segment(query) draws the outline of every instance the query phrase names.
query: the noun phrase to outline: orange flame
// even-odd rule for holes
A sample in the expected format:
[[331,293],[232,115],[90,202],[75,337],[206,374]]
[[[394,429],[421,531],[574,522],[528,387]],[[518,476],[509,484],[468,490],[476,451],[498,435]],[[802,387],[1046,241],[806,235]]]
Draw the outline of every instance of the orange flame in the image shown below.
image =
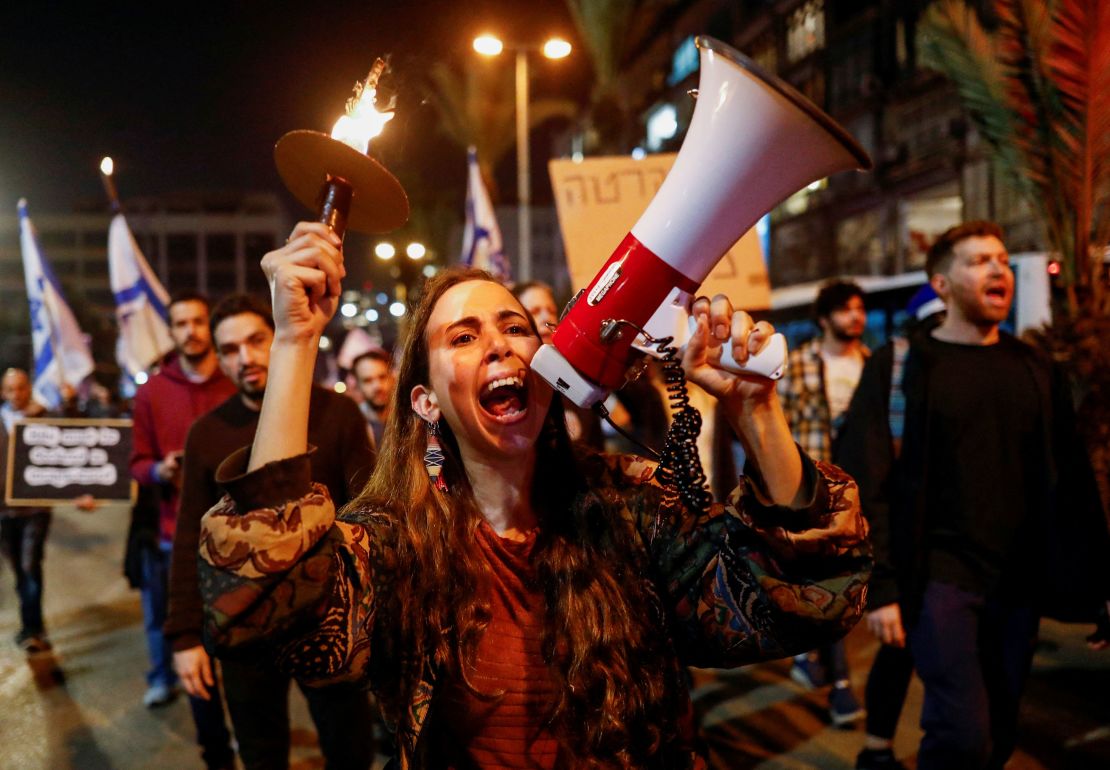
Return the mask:
[[380,57],[375,62],[366,79],[355,84],[353,96],[347,101],[345,114],[338,119],[331,132],[331,137],[362,153],[366,153],[371,139],[381,134],[386,123],[394,117],[394,111],[379,112],[376,108],[377,83],[386,65]]

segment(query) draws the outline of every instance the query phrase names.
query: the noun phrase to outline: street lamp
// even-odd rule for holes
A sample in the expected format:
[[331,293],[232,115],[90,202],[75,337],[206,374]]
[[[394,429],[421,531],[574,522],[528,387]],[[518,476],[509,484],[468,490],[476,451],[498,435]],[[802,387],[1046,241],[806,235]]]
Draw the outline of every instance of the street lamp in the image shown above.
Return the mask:
[[395,255],[395,247],[388,242],[380,242],[375,246],[374,251],[375,255],[380,259],[384,261],[391,260]]
[[410,242],[406,248],[406,255],[413,260],[419,260],[424,258],[427,252],[426,248],[421,242]]
[[[528,54],[531,50],[541,50],[544,56],[551,59],[561,59],[569,55],[572,49],[571,43],[559,38],[551,38],[541,46],[509,45],[509,49],[515,53],[516,112],[518,220],[518,264],[521,281],[531,280],[532,268],[530,200],[530,160],[528,123],[529,89]],[[473,44],[474,50],[483,56],[498,56],[506,46],[502,41],[490,34],[484,34],[474,39]]]

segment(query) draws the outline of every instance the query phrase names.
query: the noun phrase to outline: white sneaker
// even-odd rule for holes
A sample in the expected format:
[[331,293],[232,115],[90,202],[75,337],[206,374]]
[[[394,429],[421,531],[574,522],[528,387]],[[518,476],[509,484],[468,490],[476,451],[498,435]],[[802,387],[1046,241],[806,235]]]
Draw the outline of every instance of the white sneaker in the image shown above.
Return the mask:
[[161,684],[153,684],[148,687],[143,697],[143,705],[152,709],[166,705],[173,701],[177,696],[177,688]]

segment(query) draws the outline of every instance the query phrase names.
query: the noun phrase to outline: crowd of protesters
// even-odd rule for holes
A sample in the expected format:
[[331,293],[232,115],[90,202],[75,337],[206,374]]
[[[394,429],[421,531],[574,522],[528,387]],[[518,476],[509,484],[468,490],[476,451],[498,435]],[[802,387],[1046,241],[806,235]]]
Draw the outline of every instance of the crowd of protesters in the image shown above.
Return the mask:
[[[723,407],[704,416],[734,453],[707,468],[719,500],[702,512],[661,491],[651,463],[613,453],[666,442],[667,396],[651,371],[606,403],[612,425],[550,392],[526,367],[559,319],[553,290],[537,281],[504,289],[482,273],[449,271],[429,282],[397,355],[373,346],[354,358],[349,371],[355,399],[303,381],[343,273],[340,246],[321,225],[299,224],[288,243],[264,259],[274,297],[175,295],[167,310],[175,349],[134,395],[131,474],[139,486],[125,564],[141,598],[149,660],[144,705],[160,709],[186,693],[206,768],[286,768],[290,752],[289,691],[294,679],[304,694],[328,768],[369,768],[376,750],[395,754],[402,767],[704,767],[680,666],[728,666],[794,655],[790,677],[807,689],[828,687],[829,721],[845,728],[867,716],[860,770],[902,768],[892,742],[914,669],[925,687],[918,768],[1002,768],[1015,747],[1017,711],[1042,616],[1094,621],[1110,595],[1110,549],[1104,516],[1061,373],[1034,349],[1001,330],[1014,297],[1014,281],[1001,231],[989,222],[969,222],[945,232],[928,253],[928,305],[915,297],[909,327],[873,353],[864,344],[866,294],[853,282],[833,281],[820,288],[813,310],[818,336],[793,350],[778,388],[712,368],[713,351],[730,344],[742,358],[773,331],[719,298],[694,305],[701,324],[684,357],[687,376]],[[22,624],[15,641],[31,655],[50,650],[42,612],[42,562],[51,509],[0,506],[0,542],[15,575]],[[853,688],[842,636],[861,615],[880,642],[861,705]],[[15,420],[40,415],[25,371],[4,372],[0,462]],[[77,410],[94,417],[120,413],[109,391],[98,384]],[[1091,644],[1107,642],[1105,617]]]

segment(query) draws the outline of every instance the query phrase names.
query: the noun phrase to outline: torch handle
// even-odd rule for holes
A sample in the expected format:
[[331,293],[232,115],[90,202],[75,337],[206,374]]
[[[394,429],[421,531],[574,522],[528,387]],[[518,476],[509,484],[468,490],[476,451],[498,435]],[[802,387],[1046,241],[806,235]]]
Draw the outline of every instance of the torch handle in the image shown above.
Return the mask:
[[321,186],[317,201],[318,215],[317,221],[324,223],[342,240],[345,234],[353,191],[352,187],[345,179],[329,174],[325,183]]

